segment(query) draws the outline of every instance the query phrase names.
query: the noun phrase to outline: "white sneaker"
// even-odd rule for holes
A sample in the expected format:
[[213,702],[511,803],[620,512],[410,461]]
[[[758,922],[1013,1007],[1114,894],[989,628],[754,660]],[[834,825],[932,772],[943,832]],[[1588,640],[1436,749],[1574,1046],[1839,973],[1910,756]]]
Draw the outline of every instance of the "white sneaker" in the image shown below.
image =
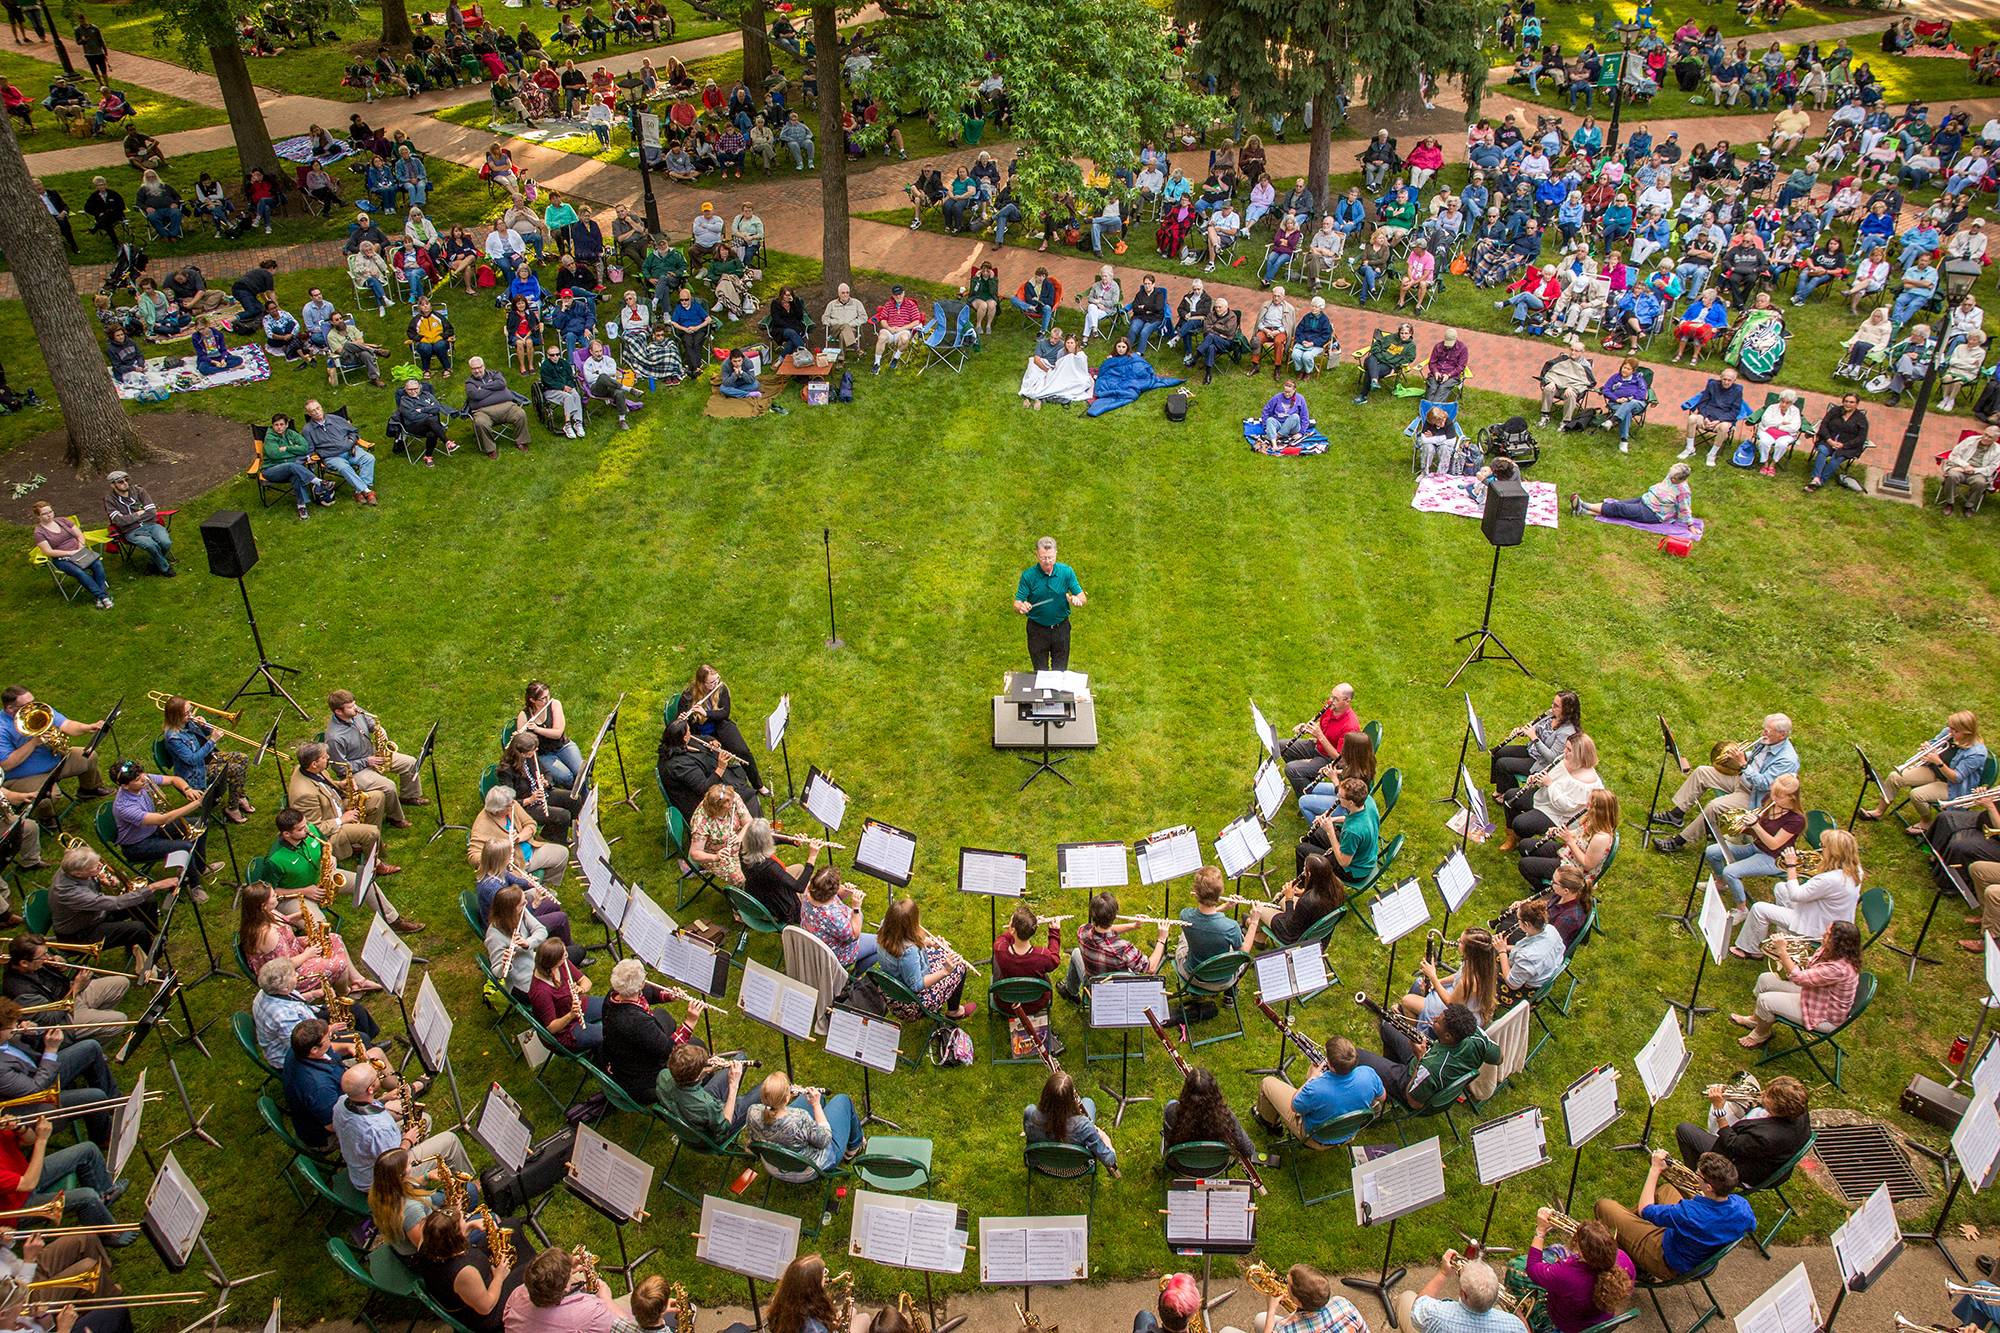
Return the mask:
[[1748,908],[1740,906],[1730,910],[1728,914],[1728,923],[1731,928],[1739,926],[1746,920],[1749,914]]
[[1695,446],[1689,442],[1677,456],[1677,461],[1684,461],[1693,457],[1695,452]]
[[1619,453],[1629,453],[1629,442],[1621,440],[1619,444]]
[[1717,462],[1720,446],[1715,446],[1706,454],[1705,465],[1711,468],[1717,466]]

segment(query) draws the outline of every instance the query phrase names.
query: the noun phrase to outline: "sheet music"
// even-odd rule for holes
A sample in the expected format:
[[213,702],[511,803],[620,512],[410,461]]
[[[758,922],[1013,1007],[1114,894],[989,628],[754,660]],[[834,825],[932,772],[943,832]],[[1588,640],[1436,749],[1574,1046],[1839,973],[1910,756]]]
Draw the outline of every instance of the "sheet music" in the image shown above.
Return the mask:
[[1063,890],[1125,887],[1129,882],[1128,850],[1124,842],[1067,843],[1058,845],[1059,879]]
[[1990,1182],[1996,1154],[2000,1154],[2000,1115],[1992,1098],[1980,1098],[1971,1104],[1955,1129],[1951,1141],[1954,1154],[1966,1173],[1966,1182],[1976,1193],[1984,1190]]
[[909,1210],[887,1206],[861,1208],[861,1218],[858,1233],[852,1239],[852,1247],[860,1256],[873,1262],[897,1266],[907,1266],[913,1215]]
[[1037,690],[1072,694],[1080,699],[1089,697],[1089,678],[1085,672],[1065,671],[1039,671],[1034,674],[1033,688]]
[[622,932],[630,901],[630,895],[622,883],[610,869],[607,861],[601,862],[601,872],[593,876],[590,862],[585,861],[586,899],[599,919],[613,932]]
[[1357,1165],[1352,1173],[1357,1225],[1367,1226],[1385,1223],[1445,1197],[1443,1161],[1438,1137],[1433,1138]]
[[979,1247],[980,1261],[980,1282],[987,1284],[1028,1286],[1034,1269],[1029,1262],[1028,1229],[1020,1226],[994,1226],[996,1219],[981,1218]]
[[1150,885],[1164,882],[1186,875],[1190,875],[1201,866],[1201,854],[1198,836],[1192,826],[1180,826],[1156,834],[1135,844],[1134,849],[1142,885]]
[[520,1112],[518,1105],[500,1085],[492,1084],[482,1102],[473,1134],[504,1167],[517,1172],[524,1164],[532,1147],[532,1130]]
[[1099,980],[1090,986],[1090,1026],[1097,1028],[1127,1028],[1147,1026],[1146,1012],[1150,1009],[1157,1017],[1168,1013],[1165,983],[1156,978],[1125,980]]
[[965,1236],[957,1227],[958,1208],[954,1205],[917,1199],[909,1213],[911,1220],[908,1235],[908,1253],[905,1266],[936,1272],[954,1273],[963,1271],[965,1256]]
[[1329,982],[1322,945],[1306,944],[1258,955],[1255,963],[1260,997],[1271,1004],[1290,999],[1307,999],[1327,988]]
[[448,1060],[450,1039],[454,1029],[454,1021],[449,1008],[444,1004],[428,971],[421,977],[411,1015],[411,1037],[426,1068],[434,1071],[441,1070]]
[[696,988],[706,995],[718,995],[718,972],[725,981],[727,968],[717,968],[718,955],[703,942],[689,935],[670,933],[665,943],[661,971],[671,978]]
[[1373,926],[1380,942],[1386,946],[1427,925],[1430,915],[1420,882],[1412,876],[1380,896],[1370,905]]
[[866,819],[854,859],[854,868],[896,885],[905,885],[910,881],[916,848],[916,838],[907,832],[873,819]]
[[812,1041],[817,1017],[817,992],[811,987],[799,983],[761,963],[746,958],[738,998],[743,1012],[793,1037]]
[[1901,1246],[1900,1225],[1885,1181],[1832,1233],[1831,1238],[1845,1287],[1856,1290],[1872,1278]]
[[1288,788],[1281,769],[1273,760],[1267,758],[1260,763],[1253,779],[1253,790],[1259,815],[1266,824],[1270,823],[1282,805]]
[[147,1074],[142,1068],[129,1096],[114,1111],[112,1137],[113,1150],[109,1165],[112,1178],[120,1176],[138,1144],[145,1102]]
[[1476,748],[1483,752],[1489,749],[1484,735],[1482,722],[1474,707],[1468,690],[1464,696],[1468,723]]
[[1207,1237],[1211,1242],[1246,1243],[1252,1240],[1252,1194],[1247,1186],[1241,1189],[1229,1188],[1207,1190]]
[[1461,765],[1461,776],[1467,796],[1471,818],[1478,829],[1485,831],[1490,831],[1495,827],[1488,813],[1483,790],[1474,784],[1468,769]]
[[901,1031],[893,1020],[871,1016],[836,1006],[829,1010],[829,1023],[824,1045],[828,1052],[884,1073],[895,1073]]
[[775,709],[764,721],[764,735],[767,752],[777,751],[783,741],[788,723],[790,707],[790,696],[782,695]]
[[836,832],[841,828],[848,805],[847,794],[833,783],[825,774],[815,768],[810,771],[801,799],[806,810],[825,827]]
[[1989,1035],[1987,1048],[1975,1066],[1971,1082],[1975,1097],[1990,1101],[2000,1098],[2000,1033]]
[[1490,1186],[1548,1162],[1546,1132],[1540,1108],[1532,1107],[1517,1114],[1476,1127],[1471,1132],[1479,1183],[1483,1186]]
[[797,1252],[800,1225],[797,1219],[708,1194],[703,1202],[697,1258],[718,1268],[775,1283]]
[[1992,996],[2000,997],[2000,944],[1992,934],[1984,935],[1984,973],[1988,994]]
[[1025,854],[961,847],[959,859],[959,889],[964,892],[1011,897],[1024,897],[1027,888],[1028,862]]
[[170,1150],[148,1192],[143,1215],[150,1231],[177,1266],[188,1262],[209,1212],[209,1205]]
[[656,972],[667,972],[666,961],[669,943],[673,938],[675,923],[641,888],[633,887],[620,930],[621,937],[632,954]]
[[1820,1313],[1805,1264],[1801,1262],[1742,1310],[1735,1318],[1736,1333],[1817,1333],[1821,1326]]
[[1613,1066],[1603,1066],[1584,1076],[1563,1093],[1561,1101],[1566,1123],[1569,1147],[1580,1147],[1616,1120],[1621,1115],[1617,1103],[1618,1070]]
[[1475,886],[1477,879],[1462,849],[1454,849],[1436,871],[1434,877],[1441,898],[1449,912],[1456,912],[1464,903]]
[[1214,845],[1220,867],[1227,878],[1238,878],[1258,864],[1270,852],[1270,842],[1264,829],[1255,816],[1244,816],[1227,825],[1217,836]]
[[1712,961],[1720,966],[1724,957],[1728,932],[1728,912],[1719,893],[1715,879],[1711,876],[1707,881],[1699,922],[1701,935],[1707,946]]
[[588,1125],[579,1125],[570,1162],[577,1187],[613,1215],[629,1220],[640,1221],[652,1185],[654,1169],[652,1165],[613,1143]]
[[1036,1276],[1036,1280],[1046,1282],[1054,1275],[1057,1279],[1082,1280],[1087,1276],[1087,1217],[1076,1216],[1071,1219],[1077,1225],[1061,1227],[1036,1226],[1027,1231],[1027,1257],[1028,1271]]
[[606,878],[609,867],[609,844],[604,840],[598,820],[598,791],[593,787],[586,794],[579,809],[574,826],[576,855],[587,882],[594,886],[598,880]]
[[357,909],[365,908],[379,858],[380,842],[369,848],[362,865],[353,878],[352,885],[353,892],[352,903]]
[[1668,1007],[1659,1026],[1638,1055],[1636,1063],[1650,1104],[1657,1104],[1670,1095],[1688,1062],[1688,1054],[1680,1021],[1673,1007]]
[[364,941],[361,961],[391,995],[401,996],[415,954],[389,926],[379,912],[373,919]]
[[1198,1189],[1169,1189],[1167,1196],[1167,1219],[1166,1234],[1169,1245],[1201,1242],[1207,1238],[1207,1205],[1206,1192]]
[[1278,741],[1274,729],[1253,699],[1250,704],[1254,730],[1266,755],[1274,755],[1278,749]]
[[1087,1275],[1088,1219],[1082,1215],[1039,1217],[982,1217],[979,1221],[980,1282],[1002,1286],[1050,1285],[1083,1280]]

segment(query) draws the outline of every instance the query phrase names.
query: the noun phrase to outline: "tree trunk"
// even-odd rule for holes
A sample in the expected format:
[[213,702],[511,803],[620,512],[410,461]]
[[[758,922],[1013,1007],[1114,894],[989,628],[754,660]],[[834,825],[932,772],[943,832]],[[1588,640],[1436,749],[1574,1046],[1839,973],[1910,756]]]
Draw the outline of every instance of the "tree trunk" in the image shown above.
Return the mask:
[[382,42],[385,46],[408,49],[412,43],[413,35],[405,0],[382,0]]
[[1338,110],[1338,100],[1329,93],[1313,101],[1313,125],[1310,133],[1307,181],[1308,187],[1324,214],[1331,214],[1331,202],[1327,196],[1327,185],[1329,176],[1333,122]]
[[209,54],[244,172],[261,167],[269,177],[284,178],[278,162],[241,46],[232,42],[226,45],[210,46]]
[[769,39],[765,26],[766,9],[763,0],[748,0],[742,11],[740,22],[743,51],[743,81],[755,97],[761,97],[764,82],[773,69]]
[[823,240],[822,249],[823,281],[828,292],[850,279],[850,236],[845,137],[842,126],[843,97],[838,29],[838,10],[835,4],[815,3],[811,10],[819,100],[818,152],[822,195]]
[[[50,376],[69,440],[65,462],[87,474],[102,474],[124,463],[155,457],[124,411],[96,338],[94,323],[77,297],[62,239],[46,209],[38,207],[0,208],[0,250],[6,254]],[[0,126],[0,196],[26,201],[37,195],[9,118],[8,123]]]

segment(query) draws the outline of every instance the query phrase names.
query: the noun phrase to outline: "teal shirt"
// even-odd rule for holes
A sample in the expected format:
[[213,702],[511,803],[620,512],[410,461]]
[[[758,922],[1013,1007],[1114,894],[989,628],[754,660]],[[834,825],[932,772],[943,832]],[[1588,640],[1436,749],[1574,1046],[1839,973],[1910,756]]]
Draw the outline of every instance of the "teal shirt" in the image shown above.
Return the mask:
[[1187,941],[1186,967],[1191,971],[1196,964],[1211,957],[1242,949],[1243,934],[1240,924],[1224,913],[1204,914],[1194,907],[1188,907],[1179,912],[1179,919],[1185,923],[1184,933]]
[[1375,872],[1379,847],[1379,818],[1371,798],[1360,810],[1348,813],[1338,832],[1340,849],[1351,858],[1346,867],[1338,870],[1340,877],[1349,884],[1360,884]]
[[1027,614],[1029,620],[1047,626],[1059,624],[1068,618],[1071,608],[1066,596],[1082,594],[1080,585],[1072,568],[1057,561],[1048,575],[1043,573],[1038,563],[1030,566],[1021,573],[1015,600],[1031,603],[1032,608]]

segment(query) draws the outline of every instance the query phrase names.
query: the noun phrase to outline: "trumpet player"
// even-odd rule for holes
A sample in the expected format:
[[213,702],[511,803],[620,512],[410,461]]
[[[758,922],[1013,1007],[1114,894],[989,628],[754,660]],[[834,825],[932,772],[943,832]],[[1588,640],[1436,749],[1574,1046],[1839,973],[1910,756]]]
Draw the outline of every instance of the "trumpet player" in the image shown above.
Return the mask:
[[[129,1182],[112,1178],[100,1147],[92,1140],[53,1150],[48,1145],[56,1123],[47,1117],[20,1121],[0,1116],[0,1211],[13,1211],[61,1198],[63,1219],[80,1225],[109,1226],[115,1221],[109,1208],[125,1194]],[[119,1248],[136,1242],[139,1233],[135,1230],[110,1235],[105,1244]],[[78,1183],[66,1189],[60,1184],[73,1173]]]
[[382,821],[390,828],[408,827],[404,806],[426,806],[417,759],[394,748],[376,717],[360,708],[352,692],[339,688],[328,694],[329,718],[323,734],[333,762],[352,777],[360,790],[379,795]]
[[[960,1002],[970,965],[942,939],[923,929],[918,903],[907,897],[897,900],[886,911],[877,935],[878,969],[886,970],[919,998],[923,1009],[939,1011],[954,1021],[969,1017],[978,1010],[976,1003]],[[904,1022],[921,1015],[909,1011],[909,1006],[891,1002],[891,1010]]]
[[1820,939],[1835,921],[1853,921],[1857,909],[1862,879],[1857,842],[1851,833],[1836,829],[1822,835],[1817,873],[1801,884],[1796,848],[1788,848],[1781,856],[1783,876],[1774,887],[1774,901],[1752,903],[1730,951],[1737,959],[1760,960],[1761,947],[1769,931],[1780,930],[1811,939]]
[[[603,1033],[600,1051],[607,1074],[637,1102],[648,1106],[657,1100],[659,1079],[674,1050],[692,1037],[695,1022],[705,1007],[698,995],[684,996],[647,981],[645,965],[634,957],[614,963],[609,976],[609,995],[600,1014]],[[675,1028],[664,1006],[670,999],[686,998],[686,1019]]]
[[[1890,787],[1908,792],[1919,819],[1907,827],[1910,833],[1920,836],[1928,832],[1937,802],[1967,796],[1981,785],[1989,756],[1988,748],[1981,738],[1977,716],[1970,709],[1951,713],[1940,736],[1922,750],[1918,758],[1889,774]],[[1888,803],[1883,801],[1860,813],[1861,819],[1878,820],[1887,813]]]
[[103,1108],[80,1118],[91,1140],[101,1149],[110,1148],[110,1101],[120,1096],[121,1088],[108,1063],[101,1043],[90,1037],[67,1041],[68,1032],[58,1025],[42,1030],[24,1019],[19,1003],[0,997],[0,1101],[13,1100],[59,1088],[55,1104],[60,1109]]
[[1718,1153],[1733,1165],[1741,1179],[1757,1184],[1768,1181],[1803,1148],[1812,1131],[1808,1088],[1799,1079],[1781,1075],[1760,1086],[1756,1103],[1747,1107],[1729,1099],[1726,1085],[1711,1085],[1705,1090],[1709,1104],[1705,1128],[1686,1121],[1676,1125],[1675,1136],[1680,1159],[1692,1168],[1705,1153]]
[[1730,911],[1730,924],[1738,925],[1749,917],[1746,877],[1776,877],[1785,873],[1781,859],[1789,863],[1791,851],[1805,831],[1807,820],[1802,804],[1798,775],[1786,774],[1774,780],[1763,803],[1748,822],[1741,841],[1730,840],[1730,832],[1718,827],[1717,836],[1725,840],[1709,844],[1703,852],[1713,878],[1720,875],[1734,901]]
[[[59,770],[56,781],[75,779],[77,801],[97,800],[114,794],[106,782],[95,755],[68,741],[92,737],[103,727],[103,719],[87,723],[75,721],[46,705],[39,705],[33,692],[26,687],[15,685],[0,690],[0,784],[10,794],[33,796],[41,789],[51,770]],[[46,711],[49,719],[34,730],[22,725],[23,714],[40,723],[39,711]],[[43,739],[53,733],[65,738],[61,749],[51,748]],[[53,815],[53,802],[45,802],[39,813]]]
[[[1424,1333],[1451,1333],[1455,1330],[1501,1333],[1520,1328],[1518,1318],[1496,1309],[1501,1292],[1499,1274],[1482,1259],[1465,1256],[1449,1248],[1442,1254],[1439,1266],[1421,1290],[1397,1292],[1391,1305],[1396,1326]],[[1446,1293],[1456,1278],[1457,1299],[1448,1298]]]
[[333,1108],[332,1123],[351,1185],[365,1197],[371,1188],[378,1159],[393,1148],[402,1147],[417,1161],[442,1156],[452,1170],[470,1175],[474,1170],[456,1133],[448,1130],[429,1135],[422,1121],[404,1125],[407,1109],[401,1099],[412,1094],[408,1088],[386,1101],[381,1098],[381,1077],[371,1063],[351,1065],[341,1076],[341,1098]]
[[762,1082],[756,1102],[747,1109],[744,1137],[749,1147],[766,1141],[814,1160],[816,1170],[793,1172],[766,1165],[776,1179],[790,1183],[808,1183],[861,1153],[865,1137],[859,1116],[848,1094],[827,1095],[823,1089],[808,1086],[795,1092],[788,1074],[775,1070]]
[[1362,730],[1362,725],[1353,707],[1354,687],[1343,681],[1334,686],[1320,712],[1312,722],[1298,724],[1291,737],[1280,743],[1279,757],[1284,763],[1285,773],[1295,792],[1302,793],[1316,781],[1326,766],[1341,754],[1342,741],[1348,733]]
[[[174,882],[186,887],[195,904],[206,903],[207,895],[201,884],[203,877],[220,871],[221,863],[206,861],[206,829],[193,830],[184,822],[202,807],[202,794],[175,776],[155,777],[133,760],[121,760],[112,768],[111,777],[116,789],[111,802],[116,830],[116,842],[125,860],[134,864],[158,863],[177,853],[186,852],[189,860]],[[188,800],[171,809],[159,809],[159,792],[171,788]],[[192,838],[170,836],[171,832],[194,833]]]
[[600,1277],[591,1278],[577,1272],[571,1254],[557,1245],[548,1245],[525,1264],[523,1280],[501,1304],[504,1333],[610,1333],[626,1316],[626,1310],[614,1299],[610,1286]]
[[1363,1063],[1355,1044],[1345,1036],[1328,1033],[1321,1048],[1327,1064],[1311,1067],[1305,1084],[1296,1088],[1278,1075],[1264,1076],[1253,1114],[1263,1128],[1274,1135],[1282,1133],[1317,1150],[1335,1147],[1350,1141],[1354,1133],[1328,1134],[1322,1128],[1344,1116],[1381,1104],[1387,1096],[1384,1078],[1374,1065]]
[[70,1021],[81,1023],[114,1022],[125,1017],[117,1008],[132,983],[126,975],[98,975],[85,965],[59,963],[41,935],[24,932],[10,940],[4,972],[0,972],[0,994],[25,1006],[62,1002],[66,1006]]
[[553,842],[567,844],[570,840],[570,829],[581,808],[581,801],[553,782],[539,756],[535,736],[517,731],[507,744],[497,765],[497,782],[515,789],[522,805]]
[[[312,890],[321,883],[322,863],[330,847],[338,847],[300,810],[289,805],[274,817],[275,837],[265,855],[270,884],[278,890]],[[401,913],[381,889],[381,877],[401,872],[401,866],[385,863],[378,852],[375,876],[369,887],[364,905],[380,913],[386,924],[399,933],[412,934],[425,930],[425,923]],[[335,828],[330,836],[338,837],[339,829]]]
[[1655,1149],[1635,1209],[1628,1209],[1614,1199],[1600,1197],[1595,1206],[1594,1219],[1610,1227],[1642,1273],[1657,1280],[1669,1280],[1700,1266],[1715,1252],[1747,1235],[1757,1223],[1749,1201],[1734,1192],[1740,1180],[1736,1169],[1727,1158],[1713,1152],[1702,1155],[1693,1167],[1703,1180],[1703,1193],[1686,1199],[1659,1180],[1669,1156],[1665,1149]]
[[240,751],[219,749],[220,733],[204,719],[188,700],[180,696],[167,696],[162,703],[162,746],[173,774],[193,788],[204,791],[216,780],[224,783],[230,796],[227,804],[220,808],[225,818],[238,825],[245,822],[254,809],[247,796],[248,756]]
[[1820,947],[1804,967],[1797,966],[1787,952],[1780,950],[1775,961],[1777,972],[1760,972],[1755,989],[1755,1003],[1752,1015],[1730,1014],[1731,1022],[1750,1030],[1738,1043],[1753,1050],[1767,1043],[1777,1017],[1785,1017],[1817,1032],[1831,1032],[1846,1021],[1858,988],[1860,949],[1859,932],[1851,921],[1835,921],[1829,928]]
[[825,845],[817,840],[807,840],[808,854],[807,860],[795,869],[787,867],[776,855],[776,839],[768,819],[752,818],[742,833],[739,855],[743,887],[762,904],[781,925],[798,925],[801,917],[801,899],[817,867]]
[[[1690,767],[1682,760],[1685,778],[1668,809],[1654,814],[1654,822],[1683,829],[1698,810],[1706,825],[1718,824],[1724,811],[1756,808],[1764,804],[1777,777],[1800,773],[1800,762],[1792,741],[1792,721],[1786,714],[1774,713],[1764,717],[1759,737],[1746,748],[1736,748],[1744,763],[1739,773],[1729,773],[1712,763]],[[1672,855],[1689,845],[1686,835],[1675,834],[1653,842],[1655,849]],[[1704,805],[1698,805],[1705,791],[1720,793]]]
[[1559,1333],[1580,1333],[1625,1311],[1631,1305],[1638,1269],[1631,1256],[1619,1247],[1617,1237],[1607,1225],[1594,1219],[1583,1221],[1562,1247],[1551,1249],[1547,1245],[1553,1210],[1544,1207],[1537,1210],[1535,1233],[1526,1254],[1525,1278],[1542,1296],[1549,1324]]

